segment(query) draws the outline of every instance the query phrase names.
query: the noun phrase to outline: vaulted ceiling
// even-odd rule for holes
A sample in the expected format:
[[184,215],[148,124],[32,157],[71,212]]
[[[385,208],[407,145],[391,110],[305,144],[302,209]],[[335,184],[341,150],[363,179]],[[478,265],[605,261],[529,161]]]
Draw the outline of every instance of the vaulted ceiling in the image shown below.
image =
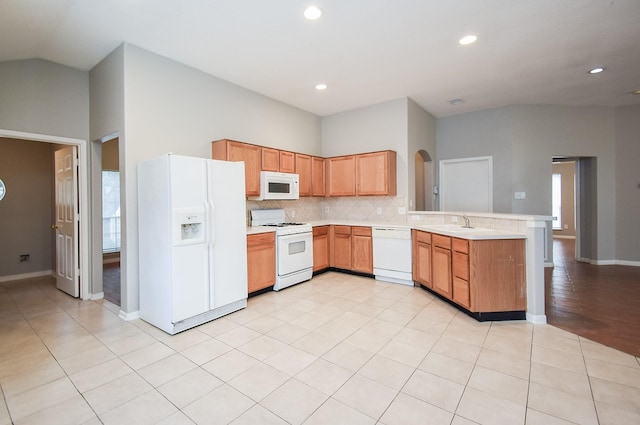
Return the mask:
[[[291,105],[322,116],[401,97],[409,97],[437,117],[512,104],[596,105],[609,106],[640,104],[640,96],[631,93],[640,89],[640,0],[211,0],[0,0],[0,61],[41,58],[87,71],[125,41]],[[313,2],[324,14],[316,21],[305,20],[303,10]],[[477,34],[477,42],[462,46],[457,41],[468,34]],[[605,66],[605,72],[595,75],[587,74],[594,66]],[[329,86],[320,92],[313,87],[320,82]],[[451,99],[463,99],[463,104],[451,105]]]

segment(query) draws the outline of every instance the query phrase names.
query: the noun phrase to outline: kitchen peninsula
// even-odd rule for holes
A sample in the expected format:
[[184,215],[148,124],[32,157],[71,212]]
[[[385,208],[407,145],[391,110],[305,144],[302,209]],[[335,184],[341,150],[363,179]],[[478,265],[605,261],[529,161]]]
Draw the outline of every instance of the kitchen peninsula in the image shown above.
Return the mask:
[[[409,229],[416,234],[445,237],[440,241],[448,239],[451,265],[448,269],[451,281],[451,293],[447,294],[448,288],[436,292],[470,312],[483,310],[496,311],[496,306],[501,311],[519,311],[526,320],[535,323],[546,323],[544,308],[544,252],[546,223],[551,218],[543,216],[482,213],[468,213],[472,229],[461,227],[463,213],[430,211],[426,212],[409,212],[399,220],[393,222],[393,226]],[[504,273],[509,269],[511,285],[492,287],[498,296],[489,299],[478,295],[476,281],[495,282],[495,278],[487,279],[493,273]],[[327,226],[343,226],[370,227],[391,224],[353,220],[341,220],[337,217],[310,222],[315,229]],[[420,248],[413,236],[413,258],[420,258]],[[414,261],[414,282],[429,287],[421,282],[420,269],[416,270]],[[274,230],[248,227],[249,234]],[[510,303],[504,304],[504,299],[509,299],[513,307],[505,307]],[[485,315],[485,320],[492,320],[492,315]],[[447,259],[446,248],[441,252]],[[501,256],[497,261],[495,255]]]

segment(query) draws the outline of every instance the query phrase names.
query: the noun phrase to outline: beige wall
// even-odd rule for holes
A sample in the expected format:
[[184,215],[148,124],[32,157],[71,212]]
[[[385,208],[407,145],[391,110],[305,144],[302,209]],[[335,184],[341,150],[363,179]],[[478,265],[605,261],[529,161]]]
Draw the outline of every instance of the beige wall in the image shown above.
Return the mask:
[[102,171],[119,171],[119,151],[118,147],[119,139],[115,138],[104,143],[102,143]]
[[[53,269],[53,235],[50,227],[53,219],[53,145],[46,143],[0,138],[0,177],[6,184],[6,196],[0,203],[0,277],[12,276],[30,273],[45,272]],[[20,262],[18,258],[22,254],[30,254],[30,262]]]

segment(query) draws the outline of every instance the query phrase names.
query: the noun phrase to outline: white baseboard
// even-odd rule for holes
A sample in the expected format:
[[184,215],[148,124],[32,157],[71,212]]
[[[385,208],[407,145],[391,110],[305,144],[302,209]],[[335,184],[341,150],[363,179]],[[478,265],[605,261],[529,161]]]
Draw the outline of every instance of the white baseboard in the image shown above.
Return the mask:
[[575,236],[567,235],[555,235],[554,233],[553,238],[556,239],[571,239],[575,240],[576,238]]
[[640,261],[633,261],[621,260],[617,260],[616,264],[621,265],[627,266],[631,266],[640,267]]
[[140,318],[140,312],[136,311],[129,313],[123,312],[125,311],[120,310],[119,315],[120,318],[126,321],[129,321],[134,320]]
[[89,298],[89,300],[96,300],[103,299],[104,297],[104,292],[98,292],[100,293],[91,294]]
[[528,313],[526,313],[526,320],[534,324],[546,324],[547,322],[546,315],[535,315]]
[[0,276],[0,282],[5,282],[17,280],[31,279],[32,278],[47,276],[51,276],[55,273],[51,270],[46,270],[42,271],[13,275],[5,276]]

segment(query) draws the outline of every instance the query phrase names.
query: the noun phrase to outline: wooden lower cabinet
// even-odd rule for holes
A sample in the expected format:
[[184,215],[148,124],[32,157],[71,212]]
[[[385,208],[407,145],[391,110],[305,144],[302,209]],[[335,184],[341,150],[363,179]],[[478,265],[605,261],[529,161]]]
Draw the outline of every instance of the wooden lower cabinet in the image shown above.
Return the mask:
[[247,261],[248,283],[248,292],[251,293],[274,285],[276,277],[276,259],[275,232],[247,235]]
[[413,277],[414,281],[428,288],[432,288],[432,269],[431,264],[432,256],[431,233],[417,230],[412,230],[413,252]]
[[331,228],[331,259],[330,263],[331,267],[363,273],[373,274],[373,253],[372,234],[371,227],[361,226],[353,226],[333,225]]
[[429,288],[473,313],[489,313],[526,311],[526,259],[524,239],[477,240],[468,240],[413,230],[414,262],[413,267],[414,281]]
[[432,289],[444,296],[450,299],[452,298],[452,272],[451,267],[452,263],[451,246],[451,238],[447,236],[432,234],[432,259],[431,263],[432,271]]
[[329,226],[319,226],[313,228],[313,271],[316,272],[329,268],[330,265],[329,260],[330,251]]
[[353,253],[351,270],[364,273],[373,274],[373,268],[372,233],[371,227],[366,227],[354,226],[352,229],[352,249]]
[[331,244],[331,267],[342,268],[340,269],[350,270],[352,263],[352,249],[351,226],[333,225],[335,226],[331,226],[332,239]]

